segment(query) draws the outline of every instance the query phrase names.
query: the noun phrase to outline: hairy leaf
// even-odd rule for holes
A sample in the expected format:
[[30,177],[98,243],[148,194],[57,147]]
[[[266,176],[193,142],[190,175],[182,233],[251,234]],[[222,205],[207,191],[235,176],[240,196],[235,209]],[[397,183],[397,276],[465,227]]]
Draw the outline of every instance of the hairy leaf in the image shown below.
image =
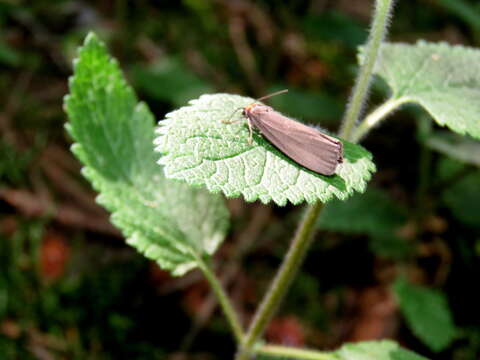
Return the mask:
[[[443,126],[447,126],[456,132],[470,135],[476,138],[480,138],[480,123],[478,119],[480,108],[480,50],[459,46],[451,46],[445,43],[430,43],[420,40],[416,45],[386,43],[382,45],[381,52],[374,71],[387,82],[393,92],[392,97],[396,99],[401,99],[405,102],[417,103],[427,110],[437,123]],[[362,62],[363,55],[359,55]]]
[[85,166],[82,172],[100,194],[96,200],[112,213],[112,221],[128,238],[127,242],[158,263],[161,267],[170,271],[175,275],[181,275],[198,265],[201,256],[213,253],[223,239],[228,223],[227,211],[221,198],[204,191],[164,178],[163,169],[156,164],[157,156],[153,150],[154,118],[145,104],[139,103],[133,91],[127,84],[115,60],[110,58],[104,45],[94,34],[89,33],[75,63],[74,75],[70,80],[70,94],[65,99],[65,106],[69,119],[67,129],[75,141],[71,149]]
[[202,96],[198,99],[191,101],[190,105],[167,114],[166,119],[160,122],[156,142],[158,151],[164,154],[159,163],[165,166],[166,177],[184,180],[193,185],[205,185],[212,192],[222,191],[228,198],[243,195],[247,201],[254,201],[258,199],[265,203],[272,201],[283,206],[289,201],[295,204],[305,201],[312,203],[319,200],[324,202],[334,198],[345,199],[355,191],[363,191],[375,168],[371,160],[371,154],[358,145],[344,142],[344,163],[338,166],[335,176],[324,176],[305,169],[279,151],[258,133],[255,134],[253,145],[248,144],[248,126],[239,113],[234,119],[243,120],[235,124],[226,124],[221,121],[230,119],[235,110],[256,101],[250,98],[234,95],[217,94]]
[[415,335],[434,351],[440,351],[448,347],[454,339],[456,335],[456,331],[448,305],[445,296],[441,292],[416,285],[408,283],[405,279],[400,278],[394,284],[393,289],[398,301],[400,308],[406,319],[407,323]]
[[369,341],[347,344],[334,353],[338,356],[331,359],[346,360],[426,360],[426,358],[405,349],[402,349],[399,345],[392,341],[385,340],[383,341]]

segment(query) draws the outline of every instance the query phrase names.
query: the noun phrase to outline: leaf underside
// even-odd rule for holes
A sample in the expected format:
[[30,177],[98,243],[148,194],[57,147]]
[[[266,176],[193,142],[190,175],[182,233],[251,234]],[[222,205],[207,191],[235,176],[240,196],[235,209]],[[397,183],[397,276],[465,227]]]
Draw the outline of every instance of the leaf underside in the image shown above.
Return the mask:
[[[255,132],[252,145],[248,144],[248,129],[246,121],[239,111],[235,114],[236,110],[254,102],[252,98],[226,94],[202,95],[199,99],[190,101],[190,105],[179,109],[166,115],[166,120],[161,121],[157,129],[156,150],[163,154],[159,163],[165,166],[165,173],[168,178],[181,179],[193,185],[204,185],[212,192],[222,192],[228,197],[237,197],[241,195],[248,201],[254,201],[258,199],[264,203],[273,201],[279,205],[284,205],[289,201],[295,205],[305,201],[312,203],[319,201],[325,202],[335,197],[345,199],[356,191],[362,192],[376,167],[371,160],[371,154],[361,147],[344,141],[344,163],[339,165],[334,176],[326,176],[315,173],[304,168],[279,151],[257,132]],[[232,124],[224,124],[231,118],[239,122]]]
[[97,201],[112,213],[111,221],[127,236],[127,242],[174,275],[180,275],[197,266],[202,256],[212,254],[224,238],[228,224],[228,214],[222,198],[179,182],[165,179],[162,168],[156,164],[157,156],[153,149],[154,119],[146,105],[138,101],[133,91],[127,84],[115,60],[111,59],[103,43],[93,34],[89,34],[75,62],[74,76],[70,78],[70,94],[65,99],[65,108],[69,118],[66,128],[75,141],[71,149],[84,165],[82,172],[99,193]]
[[[392,98],[403,99],[407,102],[416,103],[423,107],[434,119],[437,123],[461,134],[467,134],[480,140],[480,123],[479,119],[480,109],[480,50],[461,46],[452,46],[445,43],[429,43],[422,40],[413,45],[398,43],[386,43],[382,44],[381,50],[374,72],[383,78],[392,90]],[[361,52],[360,61],[364,58]]]

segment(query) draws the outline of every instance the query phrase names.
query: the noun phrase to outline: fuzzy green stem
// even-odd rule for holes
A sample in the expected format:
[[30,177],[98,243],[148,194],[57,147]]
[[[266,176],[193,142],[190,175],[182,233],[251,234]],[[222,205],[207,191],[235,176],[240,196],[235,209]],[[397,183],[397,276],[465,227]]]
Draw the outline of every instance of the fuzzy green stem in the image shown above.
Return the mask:
[[[247,360],[252,353],[254,344],[262,335],[268,323],[287,291],[300,266],[305,255],[313,239],[314,225],[323,207],[323,203],[317,203],[308,208],[284,260],[279,270],[256,313],[248,330],[241,347],[235,359],[240,360]],[[360,70],[345,117],[340,133],[341,137],[351,140],[352,131],[359,116],[364,102],[367,96],[374,65],[379,52],[380,46],[386,32],[388,21],[394,0],[376,0],[376,6],[364,62]],[[273,350],[279,354],[279,348]],[[271,347],[266,349],[272,351]]]
[[399,98],[391,98],[378,107],[366,117],[354,131],[351,136],[351,140],[356,143],[360,141],[372,128],[380,123],[385,117],[391,113],[397,108],[403,104],[409,101],[409,99],[404,97]]
[[315,222],[323,206],[323,203],[318,202],[308,208],[279,270],[257,311],[248,330],[241,348],[235,360],[244,360],[248,358],[256,341],[261,337],[269,321],[283,298],[302,263],[304,257],[312,241],[315,228]]
[[359,117],[368,94],[368,90],[370,85],[373,69],[380,50],[380,46],[387,30],[388,22],[393,6],[393,0],[376,0],[375,10],[369,37],[365,53],[365,57],[356,81],[349,104],[347,108],[341,129],[340,136],[347,139],[351,137],[352,132]]
[[339,358],[331,353],[320,352],[312,350],[300,349],[289,347],[273,345],[264,345],[257,348],[259,349],[254,349],[255,353],[272,357],[278,357],[284,359],[284,358],[304,360],[334,360]]
[[222,309],[233,332],[235,339],[238,344],[242,343],[244,336],[244,332],[239,319],[236,312],[233,307],[220,282],[208,265],[203,262],[200,262],[200,268],[215,294]]

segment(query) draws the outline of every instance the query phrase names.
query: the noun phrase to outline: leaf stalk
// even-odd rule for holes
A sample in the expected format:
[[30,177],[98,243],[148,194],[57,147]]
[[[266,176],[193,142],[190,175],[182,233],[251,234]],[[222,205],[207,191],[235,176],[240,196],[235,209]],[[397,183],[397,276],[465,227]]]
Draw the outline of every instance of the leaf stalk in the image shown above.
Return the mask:
[[360,68],[345,115],[340,132],[340,136],[348,140],[351,136],[356,123],[362,111],[365,102],[367,98],[375,63],[379,54],[380,46],[386,34],[390,16],[393,8],[394,0],[376,0],[374,15],[370,32],[369,39],[366,46],[365,59]]
[[241,344],[243,340],[244,336],[244,332],[236,311],[235,311],[233,306],[224,290],[222,285],[217,277],[207,264],[200,260],[199,261],[199,267],[203,273],[210,285],[217,298],[220,305],[223,311],[232,330],[235,339],[237,343]]
[[243,360],[248,359],[254,344],[262,335],[267,325],[287,291],[302,263],[306,253],[312,243],[316,220],[324,204],[317,201],[317,203],[307,208],[303,219],[299,227],[291,245],[277,274],[271,284],[259,307],[245,336],[244,341],[240,350],[236,357],[236,360]]

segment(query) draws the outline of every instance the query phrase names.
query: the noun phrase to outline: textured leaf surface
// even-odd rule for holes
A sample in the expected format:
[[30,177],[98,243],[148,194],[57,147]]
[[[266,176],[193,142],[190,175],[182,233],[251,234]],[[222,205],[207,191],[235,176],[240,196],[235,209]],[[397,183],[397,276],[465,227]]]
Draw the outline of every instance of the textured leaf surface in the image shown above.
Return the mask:
[[334,197],[345,199],[355,191],[362,191],[375,168],[371,160],[371,154],[359,146],[344,141],[344,163],[338,166],[336,175],[324,176],[305,169],[281,153],[259,134],[255,133],[253,144],[248,144],[248,127],[241,114],[237,114],[234,119],[242,120],[234,125],[221,122],[229,119],[235,110],[252,103],[253,99],[236,95],[217,94],[203,96],[190,102],[190,106],[183,107],[166,115],[166,120],[160,121],[156,142],[158,151],[165,155],[158,161],[165,166],[166,177],[184,180],[193,185],[206,185],[211,192],[222,192],[229,197],[244,196],[247,201],[254,201],[258,199],[265,203],[273,201],[280,205],[284,205],[289,201],[295,204],[305,201],[312,203],[318,200],[325,202]]
[[409,326],[415,335],[434,351],[440,351],[446,348],[454,339],[456,335],[456,331],[448,305],[445,296],[440,292],[420,286],[411,284],[403,279],[398,279],[393,288],[401,309]]
[[401,98],[408,102],[417,103],[426,109],[438,124],[445,126],[461,134],[468,134],[476,138],[480,138],[480,123],[478,115],[480,111],[480,60],[480,50],[459,46],[451,46],[445,43],[428,43],[420,40],[416,45],[386,43],[382,45],[380,56],[374,71],[385,80],[393,91],[392,98]]
[[96,200],[112,213],[112,221],[128,238],[127,242],[155,261],[163,268],[169,270],[175,275],[181,275],[196,266],[199,258],[206,254],[212,254],[223,239],[228,223],[228,215],[221,197],[164,178],[163,171],[156,163],[158,156],[153,150],[154,118],[144,103],[139,104],[133,91],[126,83],[116,62],[110,58],[104,46],[95,35],[89,34],[75,64],[74,76],[70,80],[70,95],[65,98],[65,105],[69,120],[67,129],[75,141],[72,150],[85,166],[82,172],[100,194]]
[[335,352],[338,360],[426,360],[426,358],[424,357],[402,348],[394,342],[385,340],[386,341],[370,341],[344,345],[342,348]]

